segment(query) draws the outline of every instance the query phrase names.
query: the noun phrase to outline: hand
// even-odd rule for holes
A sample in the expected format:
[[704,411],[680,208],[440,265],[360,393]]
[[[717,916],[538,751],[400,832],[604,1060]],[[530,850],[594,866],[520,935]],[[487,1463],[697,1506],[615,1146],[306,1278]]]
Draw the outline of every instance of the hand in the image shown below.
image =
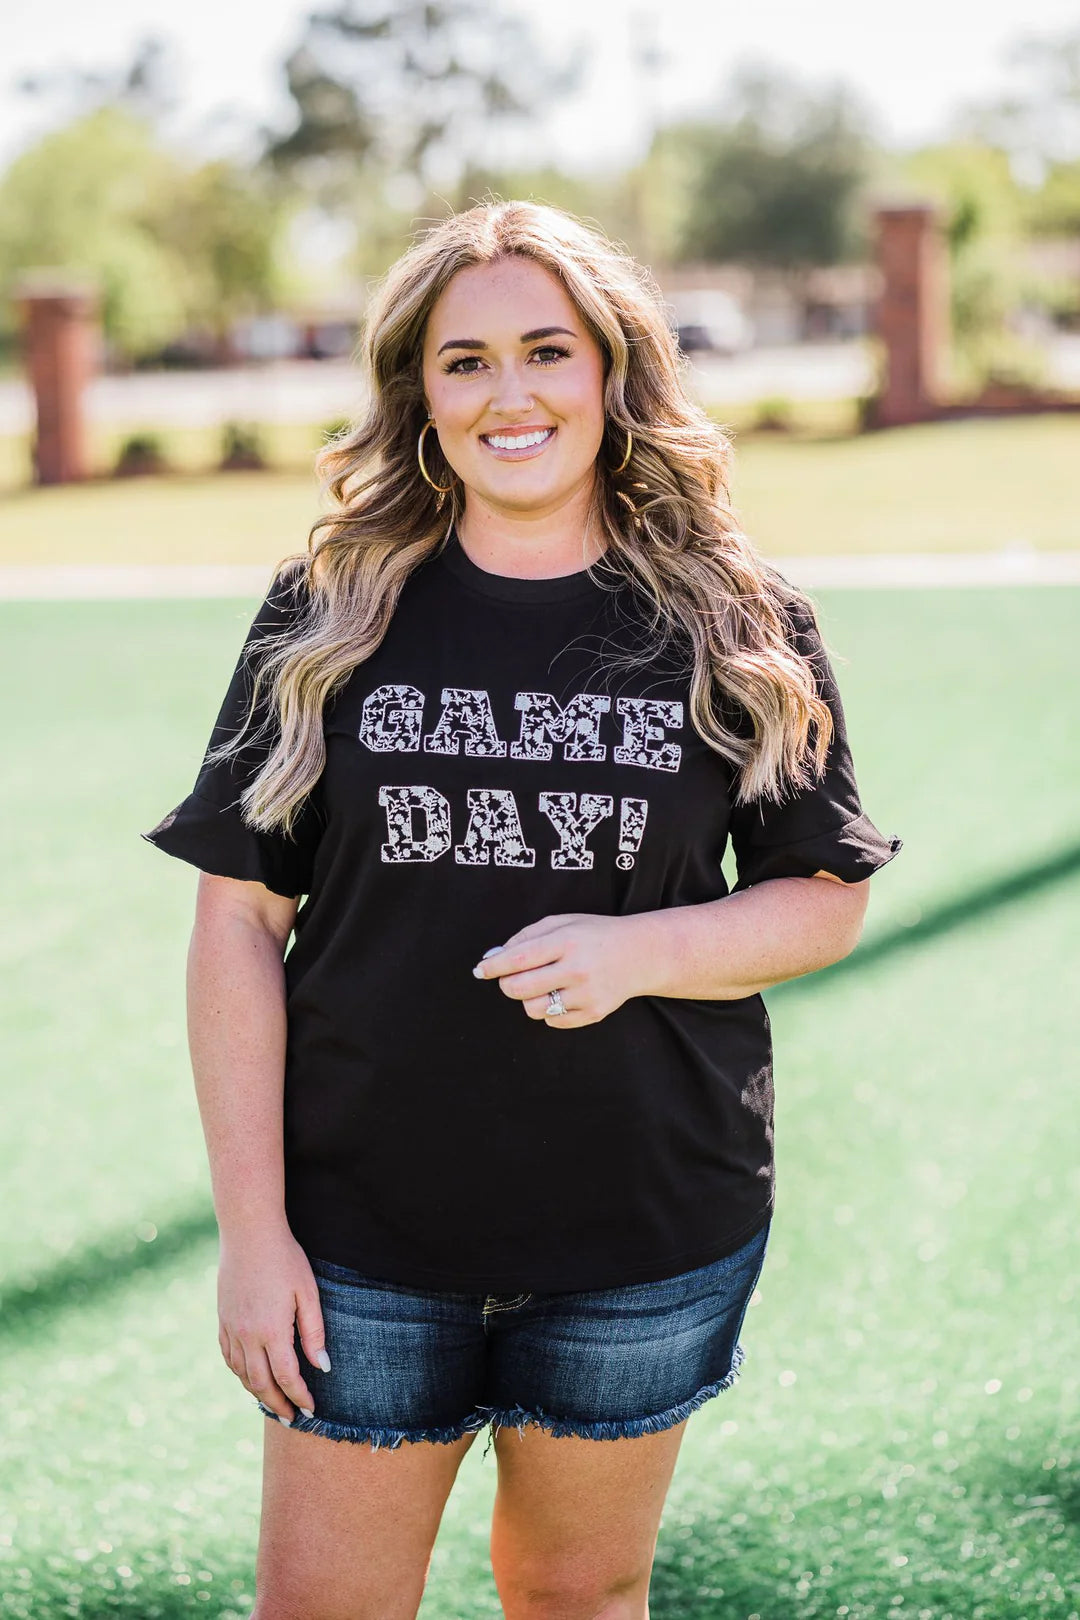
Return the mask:
[[218,1279],[219,1344],[226,1363],[248,1391],[273,1410],[286,1425],[291,1424],[297,1407],[314,1416],[314,1400],[301,1372],[294,1346],[294,1321],[299,1325],[301,1341],[307,1359],[327,1372],[330,1368],[317,1283],[306,1255],[286,1226],[267,1236],[222,1239]]
[[[600,1021],[631,997],[640,993],[640,960],[644,942],[640,931],[644,916],[609,916],[590,914],[549,915],[515,933],[492,954],[487,955],[473,970],[476,977],[498,979],[502,993],[521,1001],[528,1016],[558,1029],[577,1028]],[[548,1013],[548,991],[560,989],[566,1015]]]

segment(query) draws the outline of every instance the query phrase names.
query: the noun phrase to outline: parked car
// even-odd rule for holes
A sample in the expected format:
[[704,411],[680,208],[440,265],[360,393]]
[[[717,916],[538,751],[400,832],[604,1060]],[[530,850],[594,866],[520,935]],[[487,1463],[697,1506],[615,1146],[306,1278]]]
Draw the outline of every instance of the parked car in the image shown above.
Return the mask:
[[701,351],[731,356],[744,352],[753,346],[754,326],[734,297],[718,289],[703,289],[668,295],[667,301],[674,314],[674,329],[681,349],[686,353]]

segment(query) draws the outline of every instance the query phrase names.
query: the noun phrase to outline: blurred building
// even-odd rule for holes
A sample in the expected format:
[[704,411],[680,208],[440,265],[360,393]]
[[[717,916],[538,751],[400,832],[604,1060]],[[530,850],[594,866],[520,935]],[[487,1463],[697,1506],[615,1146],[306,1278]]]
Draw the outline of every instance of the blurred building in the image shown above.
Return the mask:
[[[768,268],[706,264],[654,269],[684,350],[734,356],[750,349],[857,339],[870,333],[881,283],[880,269],[871,262],[812,268],[791,274]],[[365,295],[363,285],[312,296],[305,305],[236,320],[225,334],[192,331],[141,366],[194,367],[294,359],[347,361],[355,352]],[[1080,239],[1030,241],[1021,248],[1024,267],[1034,274],[1080,286]],[[1044,333],[1051,323],[1033,310],[1028,316]]]

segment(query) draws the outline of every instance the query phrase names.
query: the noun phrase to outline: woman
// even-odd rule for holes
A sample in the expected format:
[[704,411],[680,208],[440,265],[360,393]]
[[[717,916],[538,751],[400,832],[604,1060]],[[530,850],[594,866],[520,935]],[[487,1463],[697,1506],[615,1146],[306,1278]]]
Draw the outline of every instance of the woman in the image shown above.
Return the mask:
[[[219,1337],[224,1358],[268,1418],[255,1620],[415,1616],[443,1506],[466,1449],[490,1423],[499,1467],[490,1556],[507,1617],[644,1617],[661,1510],[689,1413],[734,1382],[744,1354],[737,1338],[763,1263],[773,1206],[771,1047],[762,989],[837,961],[858,942],[870,875],[901,849],[862,813],[835,682],[810,602],[759,556],[737,526],[728,499],[729,441],[684,394],[679,357],[655,283],[597,232],[548,206],[486,204],[441,222],[393,265],[367,312],[364,345],[371,399],[360,422],[319,457],[335,508],[313,526],[308,554],[285,560],[251,628],[192,794],[145,837],[202,869],[189,963],[190,1044],[220,1230]],[[719,862],[730,836],[739,876],[730,895]]]

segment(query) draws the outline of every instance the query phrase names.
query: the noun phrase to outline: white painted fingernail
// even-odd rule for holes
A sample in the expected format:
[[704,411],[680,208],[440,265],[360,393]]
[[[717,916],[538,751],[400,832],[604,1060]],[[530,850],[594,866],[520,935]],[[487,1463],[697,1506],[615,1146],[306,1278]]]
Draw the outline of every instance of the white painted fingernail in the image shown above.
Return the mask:
[[316,1352],[315,1360],[317,1365],[325,1372],[329,1372],[331,1368],[330,1358],[324,1348]]
[[278,1415],[278,1420],[283,1426],[292,1427],[292,1420],[286,1418]]
[[299,1410],[306,1418],[314,1418],[314,1413],[313,1409],[305,1408],[300,1405]]
[[500,946],[498,947],[494,947],[483,953],[482,960],[494,954],[496,954],[503,948]]

